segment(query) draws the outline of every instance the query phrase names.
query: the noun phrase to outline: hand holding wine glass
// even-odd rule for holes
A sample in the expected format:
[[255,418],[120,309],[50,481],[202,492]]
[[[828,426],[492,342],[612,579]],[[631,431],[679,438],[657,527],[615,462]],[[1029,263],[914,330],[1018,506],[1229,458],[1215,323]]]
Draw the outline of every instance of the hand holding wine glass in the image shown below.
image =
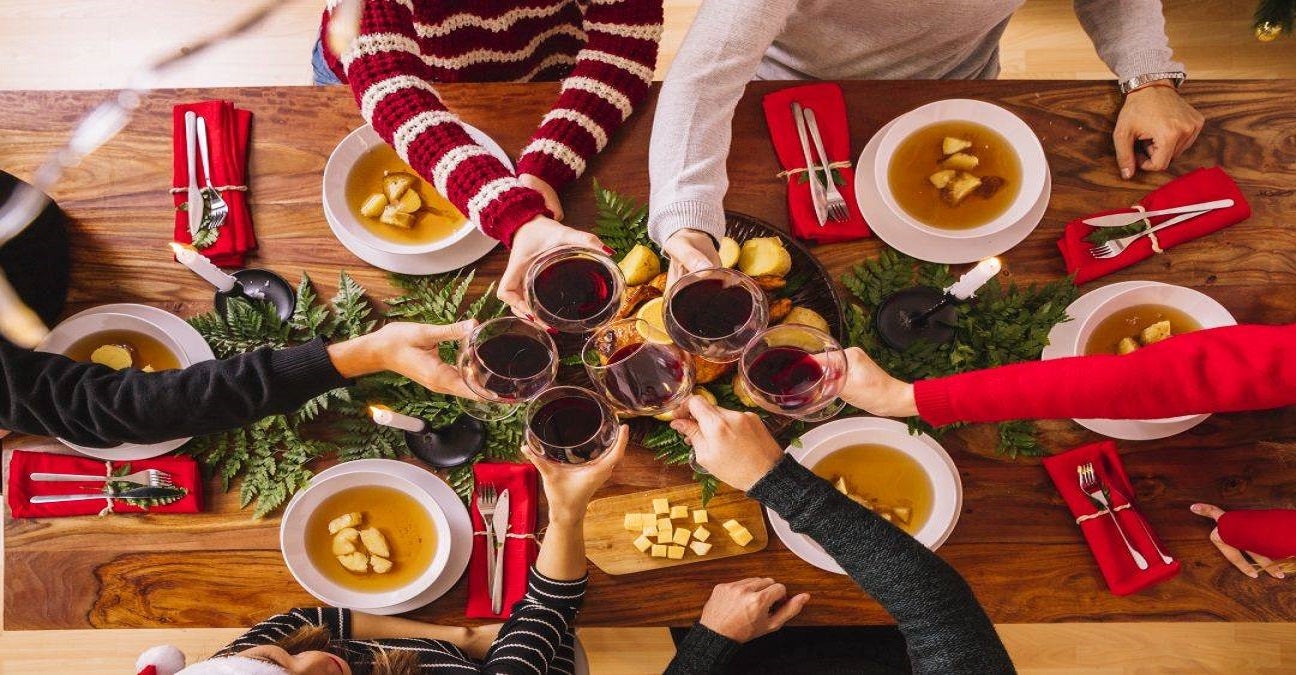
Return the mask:
[[910,417],[918,414],[913,385],[892,376],[871,359],[868,354],[858,347],[851,347],[845,351],[848,368],[846,382],[840,395],[846,403],[877,416],[892,417]]
[[453,324],[443,325],[409,322],[397,322],[386,324],[380,330],[328,346],[329,358],[342,376],[352,378],[385,370],[403,375],[432,391],[451,395],[465,399],[478,399],[479,395],[467,386],[456,367],[443,361],[438,353],[441,343],[464,340],[478,324],[474,319]]
[[551,522],[555,519],[562,521],[578,520],[583,517],[588,503],[593,495],[607,480],[624,455],[628,443],[629,431],[627,426],[619,425],[606,451],[593,460],[582,464],[571,464],[555,461],[547,456],[540,454],[528,443],[523,444],[522,453],[538,470],[543,481]]
[[753,338],[742,353],[736,386],[742,386],[749,397],[763,409],[778,414],[810,421],[819,421],[830,418],[840,411],[842,403],[838,397],[845,385],[848,369],[846,357],[839,343],[827,334],[815,328],[797,324],[781,324],[768,329]]
[[535,258],[527,272],[524,284],[525,301],[537,321],[554,330],[569,333],[583,333],[593,330],[612,319],[620,307],[625,291],[625,279],[619,267],[608,255],[577,246],[562,246],[548,251]]
[[676,419],[671,422],[671,427],[684,436],[694,450],[697,462],[718,479],[740,490],[747,491],[777,464],[784,454],[782,448],[770,433],[759,416],[750,412],[739,412],[715,406],[702,397],[693,395],[675,413]]
[[526,317],[533,313],[524,296],[524,285],[528,272],[538,257],[555,248],[565,246],[574,246],[591,250],[610,252],[594,234],[574,229],[547,217],[538,216],[522,226],[515,234],[512,243],[507,267],[500,280],[497,297],[511,308],[515,316]]
[[721,260],[715,242],[709,234],[696,229],[686,228],[677,231],[669,237],[662,248],[663,253],[669,258],[667,285],[668,289],[683,275],[708,269],[721,267]]
[[764,291],[747,275],[732,269],[715,267],[684,275],[666,291],[664,303],[663,322],[667,333],[673,341],[686,351],[716,362],[730,362],[738,359],[744,348],[768,323],[769,307]]

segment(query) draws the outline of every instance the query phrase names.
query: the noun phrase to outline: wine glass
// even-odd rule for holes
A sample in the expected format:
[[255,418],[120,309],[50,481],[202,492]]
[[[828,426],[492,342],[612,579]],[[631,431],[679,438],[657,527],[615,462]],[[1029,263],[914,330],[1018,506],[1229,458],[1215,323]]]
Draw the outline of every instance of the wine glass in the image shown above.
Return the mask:
[[748,276],[736,270],[725,268],[712,268],[688,274],[678,279],[666,292],[663,315],[666,332],[682,349],[711,361],[725,363],[737,360],[746,344],[768,323],[769,309],[764,291]]
[[543,328],[532,322],[510,316],[489,320],[479,325],[469,334],[459,355],[459,368],[465,384],[483,400],[459,399],[461,408],[468,414],[484,421],[499,421],[514,413],[518,404],[536,396],[553,382],[558,368],[558,352],[553,340]]
[[526,442],[533,451],[554,461],[575,464],[582,464],[598,458],[612,445],[617,435],[618,421],[616,414],[605,400],[590,390],[575,386],[566,385],[548,388],[529,402],[525,413],[526,423],[525,434]]
[[553,249],[538,258],[527,273],[525,285],[526,301],[537,319],[545,325],[564,333],[582,333],[587,332],[611,320],[619,309],[625,290],[624,276],[615,262],[601,252],[574,246],[564,246]]
[[753,401],[767,411],[807,421],[821,421],[835,416],[845,405],[838,397],[845,383],[847,368],[846,356],[839,343],[823,331],[803,325],[783,324],[762,331],[746,347],[740,360],[736,385],[744,388]]
[[595,330],[587,341],[582,353],[582,361],[595,390],[607,398],[619,412],[643,416],[660,414],[676,408],[692,391],[694,376],[691,357],[670,341],[662,330],[641,319],[628,318],[612,322]]

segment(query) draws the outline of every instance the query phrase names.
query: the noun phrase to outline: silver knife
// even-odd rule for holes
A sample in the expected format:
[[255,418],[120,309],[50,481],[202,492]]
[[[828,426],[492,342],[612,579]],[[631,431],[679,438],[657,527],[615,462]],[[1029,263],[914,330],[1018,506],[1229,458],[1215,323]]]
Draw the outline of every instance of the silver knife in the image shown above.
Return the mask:
[[1150,217],[1212,210],[1231,207],[1235,204],[1233,199],[1224,199],[1214,201],[1195,204],[1146,212],[1140,211],[1116,213],[1084,219],[1084,223],[1093,227],[1105,228],[1110,227],[1121,227],[1135,223]]
[[63,495],[39,495],[30,497],[29,502],[34,504],[49,503],[57,503],[88,500],[119,499],[163,499],[184,494],[178,488],[140,487],[118,492],[100,492]]
[[491,586],[492,594],[492,613],[497,615],[501,613],[503,597],[503,586],[504,554],[510,520],[510,499],[509,490],[505,489],[499,494],[493,518],[493,523],[496,536],[496,551],[492,552],[496,556],[494,568],[494,578]]
[[186,158],[187,162],[188,183],[187,194],[187,206],[188,228],[191,238],[196,238],[203,219],[205,209],[202,195],[198,183],[196,164],[196,113],[190,111],[185,113]]
[[798,103],[792,102],[791,107],[806,165],[806,177],[809,181],[812,201],[818,225],[823,228],[827,221],[827,212],[826,197],[823,191],[824,189],[814,174],[814,164],[807,135],[807,128],[802,106]]

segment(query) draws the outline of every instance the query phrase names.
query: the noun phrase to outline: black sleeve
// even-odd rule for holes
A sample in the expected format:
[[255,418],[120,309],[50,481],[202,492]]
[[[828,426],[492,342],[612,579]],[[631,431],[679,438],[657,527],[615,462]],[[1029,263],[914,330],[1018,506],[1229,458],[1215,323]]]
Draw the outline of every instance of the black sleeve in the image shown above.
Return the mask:
[[35,435],[57,436],[82,446],[107,447],[125,442],[152,443],[174,438],[201,435],[238,427],[269,415],[292,411],[312,397],[348,384],[332,365],[322,340],[279,350],[263,349],[225,359],[202,362],[181,370],[147,373],[137,370],[115,371],[102,365],[76,362],[59,355],[24,350],[0,339],[0,428]]
[[740,647],[739,643],[706,627],[699,622],[694,624],[677,648],[677,652],[665,671],[663,675],[706,675],[712,673],[724,672],[724,667]]
[[1014,667],[993,626],[968,585],[952,567],[905,532],[845,496],[790,457],[786,457],[749,490],[748,494],[786,519],[794,531],[810,536],[834,558],[863,590],[871,595],[894,617],[905,639],[914,673],[1013,673]]
[[284,613],[276,615],[257,624],[216,653],[216,657],[229,656],[253,647],[274,644],[288,635],[305,626],[318,626],[328,629],[332,640],[344,640],[350,638],[351,624],[351,610],[328,607],[313,607],[311,608],[296,608]]
[[484,661],[483,672],[494,674],[567,672],[572,665],[572,633],[574,620],[583,601],[587,578],[571,581],[561,581],[548,578],[532,566],[529,576],[527,593],[514,604],[510,618],[503,624]]

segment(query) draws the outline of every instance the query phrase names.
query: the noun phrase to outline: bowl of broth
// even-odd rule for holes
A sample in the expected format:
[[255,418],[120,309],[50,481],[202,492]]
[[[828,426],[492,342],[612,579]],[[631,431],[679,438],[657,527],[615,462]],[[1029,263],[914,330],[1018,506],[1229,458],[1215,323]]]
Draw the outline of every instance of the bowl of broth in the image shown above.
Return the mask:
[[927,104],[898,117],[881,137],[873,169],[879,195],[892,216],[914,228],[940,238],[965,239],[984,237],[1002,231],[1020,222],[1045,195],[1047,164],[1043,148],[1033,131],[1016,115],[996,105],[968,99],[952,99]]
[[[1192,289],[1167,284],[1151,282],[1114,294],[1096,307],[1088,316],[1082,317],[1070,351],[1070,355],[1119,355],[1131,353],[1175,336],[1207,328],[1236,325],[1236,321],[1229,311],[1212,298]],[[1158,423],[1176,423],[1189,419],[1192,415],[1143,421]]]
[[425,254],[453,247],[476,228],[431,182],[419,176],[368,124],[357,129],[344,138],[331,155],[325,167],[323,182],[323,200],[326,209],[346,232],[372,248],[396,254]]
[[176,339],[155,323],[134,315],[115,312],[101,312],[75,316],[58,324],[39,347],[39,351],[59,353],[79,362],[96,363],[118,370],[132,368],[149,372],[184,368],[191,365],[191,359]]
[[449,525],[444,513],[427,491],[400,477],[382,471],[364,470],[339,473],[314,482],[294,497],[286,509],[280,526],[280,545],[286,563],[295,579],[312,595],[330,605],[354,609],[379,609],[409,601],[433,585],[446,568],[450,551]]

